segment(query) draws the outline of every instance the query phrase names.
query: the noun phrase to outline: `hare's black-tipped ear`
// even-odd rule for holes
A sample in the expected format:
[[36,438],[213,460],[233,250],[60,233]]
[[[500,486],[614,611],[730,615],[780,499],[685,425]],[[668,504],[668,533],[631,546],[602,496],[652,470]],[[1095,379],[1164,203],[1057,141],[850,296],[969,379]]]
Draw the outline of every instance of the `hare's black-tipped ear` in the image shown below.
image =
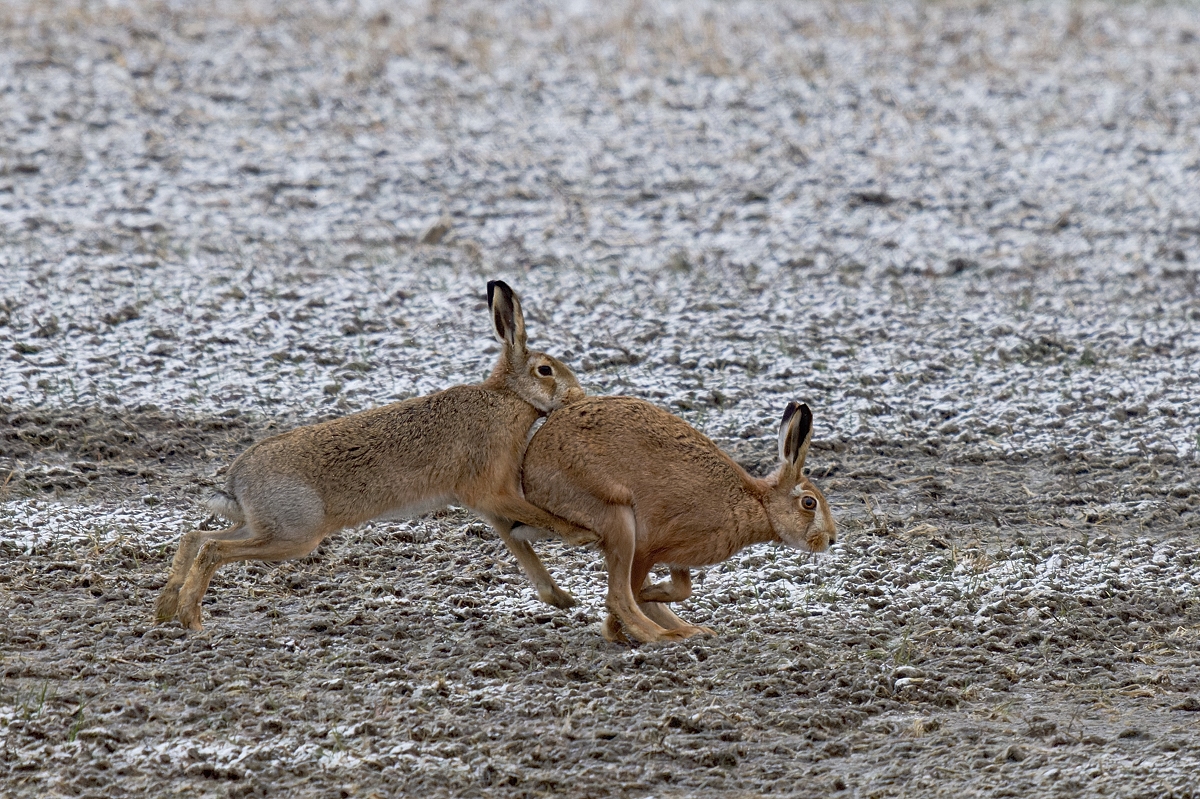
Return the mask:
[[504,281],[488,281],[487,287],[488,301],[495,334],[498,340],[512,348],[522,350],[525,346],[525,327],[519,301],[512,289]]
[[798,477],[803,466],[811,441],[813,415],[808,405],[792,401],[786,408],[780,425],[779,436],[779,452],[781,463],[794,468]]
[[779,459],[782,463],[787,463],[788,441],[791,420],[800,406],[799,402],[791,401],[786,407],[780,424],[778,441]]

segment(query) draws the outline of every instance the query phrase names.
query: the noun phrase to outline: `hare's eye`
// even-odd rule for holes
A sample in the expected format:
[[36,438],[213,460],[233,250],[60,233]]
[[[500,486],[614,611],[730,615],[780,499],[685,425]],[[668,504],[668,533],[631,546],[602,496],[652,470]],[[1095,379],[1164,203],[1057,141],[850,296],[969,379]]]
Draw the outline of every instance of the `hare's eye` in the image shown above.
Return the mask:
[[802,507],[807,510],[815,510],[817,506],[817,501],[814,497],[806,496],[801,501]]
[[553,373],[553,368],[547,365],[542,365],[537,368],[537,372],[543,376],[551,376]]

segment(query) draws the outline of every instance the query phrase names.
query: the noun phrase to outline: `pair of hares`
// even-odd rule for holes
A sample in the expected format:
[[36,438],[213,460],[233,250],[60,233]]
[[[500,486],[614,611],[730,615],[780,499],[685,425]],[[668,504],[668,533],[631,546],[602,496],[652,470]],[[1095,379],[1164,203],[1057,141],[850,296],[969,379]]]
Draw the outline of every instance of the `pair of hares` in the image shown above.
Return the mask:
[[[836,539],[834,525],[823,495],[801,474],[813,427],[808,406],[789,404],[779,432],[780,469],[765,479],[752,478],[705,437],[678,418],[646,402],[626,397],[586,398],[571,370],[552,356],[526,348],[525,326],[518,298],[504,282],[488,283],[489,309],[502,351],[489,379],[276,435],[251,446],[229,469],[225,488],[210,501],[211,510],[234,524],[221,531],[192,530],[183,536],[155,610],[159,622],[177,618],[186,628],[200,629],[200,601],[218,567],[239,560],[282,560],[307,555],[331,532],[370,520],[413,516],[452,503],[467,506],[489,521],[547,603],[566,608],[575,601],[553,581],[529,543],[550,532],[575,545],[598,543],[605,553],[609,575],[605,636],[620,640],[623,632],[641,641],[683,638],[710,630],[685,624],[664,605],[690,596],[690,567],[716,563],[755,542],[775,541],[820,552]],[[647,582],[652,567],[668,563],[672,580],[663,585]],[[531,440],[529,434],[538,418],[550,415]]]

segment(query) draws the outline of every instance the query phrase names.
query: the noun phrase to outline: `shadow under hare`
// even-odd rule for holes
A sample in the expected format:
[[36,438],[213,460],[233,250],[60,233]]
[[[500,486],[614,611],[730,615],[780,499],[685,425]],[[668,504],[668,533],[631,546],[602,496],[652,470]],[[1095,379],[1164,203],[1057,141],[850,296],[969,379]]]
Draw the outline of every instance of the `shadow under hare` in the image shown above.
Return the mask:
[[276,561],[306,556],[331,532],[375,519],[413,516],[456,502],[487,519],[533,581],[542,600],[566,608],[575,601],[554,582],[528,543],[510,537],[514,521],[550,529],[573,543],[595,541],[594,534],[528,503],[520,488],[520,466],[531,428],[540,416],[585,396],[571,370],[554,357],[527,348],[524,319],[518,298],[506,283],[488,282],[488,300],[494,331],[503,348],[491,375],[481,384],[460,386],[294,430],[257,442],[229,467],[225,487],[208,503],[213,512],[234,524],[220,531],[193,530],[182,536],[167,582],[156,603],[156,619],[162,623],[176,617],[186,628],[201,630],[200,602],[217,568],[241,560]]
[[[687,624],[663,604],[688,598],[691,592],[689,567],[717,564],[750,544],[773,541],[811,552],[824,552],[836,539],[836,528],[826,500],[802,472],[812,436],[812,414],[808,406],[793,402],[785,408],[778,435],[780,467],[766,478],[753,478],[710,440],[681,419],[643,400],[627,397],[588,397],[550,414],[527,447],[522,473],[526,499],[554,514],[595,531],[608,568],[606,638],[623,641],[625,633],[642,642],[678,639],[713,631]],[[648,575],[657,563],[671,567],[671,581],[661,584],[647,584]],[[518,528],[515,537],[536,541],[539,531]]]

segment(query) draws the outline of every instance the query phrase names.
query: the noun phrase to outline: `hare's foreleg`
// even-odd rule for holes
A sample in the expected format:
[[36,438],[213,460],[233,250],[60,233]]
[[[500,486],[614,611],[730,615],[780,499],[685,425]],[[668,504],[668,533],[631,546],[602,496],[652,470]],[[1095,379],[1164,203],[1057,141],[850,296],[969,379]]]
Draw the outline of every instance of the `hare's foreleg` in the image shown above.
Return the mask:
[[594,520],[600,533],[608,571],[608,589],[606,605],[611,615],[604,625],[604,635],[611,640],[621,640],[614,617],[627,635],[641,642],[648,642],[679,637],[648,617],[638,605],[632,587],[635,577],[639,587],[645,579],[649,567],[635,569],[636,544],[637,540],[634,510],[628,506],[605,505],[602,514]]
[[648,617],[665,628],[684,638],[696,635],[703,635],[716,636],[716,631],[709,627],[689,624],[672,612],[665,604],[657,602],[643,603],[639,601],[639,605]]
[[663,583],[646,583],[639,594],[639,605],[648,616],[664,627],[670,629],[691,628],[705,635],[716,635],[715,631],[708,627],[689,625],[681,619],[662,603],[680,602],[691,596],[691,578],[689,568],[677,567],[670,570],[670,579]]
[[594,531],[586,529],[556,515],[550,513],[528,502],[516,492],[507,491],[502,494],[481,498],[476,503],[465,497],[467,505],[489,518],[499,516],[532,527],[550,530],[570,544],[576,546],[582,546],[597,542],[600,538]]
[[505,518],[488,514],[488,520],[508,549],[516,558],[521,568],[534,585],[540,600],[555,607],[566,609],[577,604],[575,599],[555,582],[533,549],[529,542],[515,538],[511,534],[513,522]]
[[190,570],[199,550],[209,540],[236,540],[248,537],[250,532],[243,522],[220,531],[192,530],[182,536],[171,566],[168,578],[157,600],[155,607],[155,620],[160,623],[169,621],[175,617],[178,608],[180,591]]
[[511,535],[513,523],[518,522],[528,526],[552,531],[573,545],[583,545],[596,542],[599,537],[594,531],[587,530],[531,504],[513,490],[507,490],[488,496],[464,497],[465,503],[489,520],[508,549],[534,584],[540,600],[562,609],[576,605],[574,598],[555,583],[528,541],[519,540]]
[[687,567],[671,568],[669,581],[661,583],[648,583],[642,586],[639,596],[639,602],[677,602],[685,600],[691,596],[692,586],[690,571]]
[[[637,605],[647,617],[668,631],[667,637],[674,639],[682,639],[697,635],[715,635],[715,632],[708,628],[688,624],[671,611],[666,605],[659,601],[646,601],[640,598]],[[630,574],[634,584],[645,584],[652,566],[647,562],[638,560],[634,564]],[[690,577],[686,577],[687,583],[690,589]],[[677,570],[672,570],[673,576]]]

